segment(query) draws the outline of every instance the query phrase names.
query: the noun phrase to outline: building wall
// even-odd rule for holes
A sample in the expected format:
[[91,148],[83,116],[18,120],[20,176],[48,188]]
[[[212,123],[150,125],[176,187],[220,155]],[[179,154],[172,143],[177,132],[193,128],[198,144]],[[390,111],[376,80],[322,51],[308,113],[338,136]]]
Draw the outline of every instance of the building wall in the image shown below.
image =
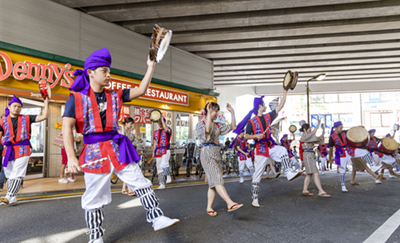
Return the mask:
[[[54,54],[81,60],[85,60],[89,54],[98,49],[105,47],[109,48],[113,58],[112,67],[144,75],[147,69],[146,60],[149,48],[150,38],[128,30],[119,26],[47,0],[17,0],[13,1],[0,1],[0,14],[1,18],[0,33],[0,41],[22,46]],[[157,66],[153,77],[160,79],[203,89],[213,89],[213,73],[211,61],[171,46],[162,60]]]

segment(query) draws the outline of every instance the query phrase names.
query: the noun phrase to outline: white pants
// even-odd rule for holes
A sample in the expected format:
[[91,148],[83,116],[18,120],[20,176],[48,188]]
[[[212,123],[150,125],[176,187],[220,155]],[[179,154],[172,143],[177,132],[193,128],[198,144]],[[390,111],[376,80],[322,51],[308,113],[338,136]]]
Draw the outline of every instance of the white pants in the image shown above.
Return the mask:
[[339,173],[344,174],[346,171],[347,165],[350,161],[351,160],[351,156],[349,155],[347,151],[344,151],[346,156],[340,158],[340,162]]
[[384,153],[382,158],[380,158],[381,163],[382,162],[393,166],[395,163],[396,165],[396,160],[391,156],[385,154]]
[[[262,155],[255,155],[255,161],[254,163],[255,171],[253,175],[253,179],[252,182],[254,183],[258,183],[261,181],[261,177],[264,171],[267,164],[267,161],[268,157],[266,157]],[[285,155],[288,156],[287,151],[284,147],[275,145],[274,147],[269,149],[269,157],[273,160],[277,162],[281,162],[281,157]]]
[[115,171],[111,162],[110,165],[110,173],[85,173],[84,176],[86,186],[86,190],[82,197],[81,203],[83,209],[88,210],[92,210],[100,208],[112,202],[110,180],[113,172],[123,181],[134,191],[138,189],[142,189],[147,188],[152,186],[151,181],[145,178],[138,164],[132,162],[119,172]]
[[157,173],[162,173],[164,170],[164,168],[169,168],[169,160],[171,155],[171,151],[169,150],[167,150],[167,153],[160,157],[157,157],[156,160]]
[[350,156],[346,150],[345,151],[346,157],[340,158],[340,162],[339,173],[345,173],[346,171],[347,166],[351,159],[352,158],[356,158],[363,157],[369,153],[369,151],[365,149],[356,148],[354,154],[354,156]]
[[370,152],[366,149],[356,148],[355,151],[354,156],[352,156],[352,158],[356,158],[363,157]]
[[377,154],[373,152],[372,155],[372,156],[374,160],[375,166],[379,166],[381,163],[381,158]]
[[325,157],[321,157],[321,171],[324,172],[325,170],[325,165],[327,158]]
[[[7,167],[4,167],[4,169],[5,177],[8,179],[16,179],[20,177],[24,178],[26,174],[28,164],[30,156],[25,156],[12,161],[8,161],[8,163]],[[4,157],[3,159],[3,164],[4,162]]]
[[246,166],[249,170],[252,166],[253,167],[252,159],[251,158],[247,158],[247,160],[240,160],[239,158],[239,171],[243,171],[245,167],[245,164]]

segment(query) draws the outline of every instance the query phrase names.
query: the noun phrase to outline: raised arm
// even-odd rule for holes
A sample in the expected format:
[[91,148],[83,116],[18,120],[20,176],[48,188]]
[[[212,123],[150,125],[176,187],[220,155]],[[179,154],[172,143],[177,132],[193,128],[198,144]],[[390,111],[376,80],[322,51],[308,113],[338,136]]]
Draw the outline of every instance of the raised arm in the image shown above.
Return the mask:
[[165,122],[163,118],[161,118],[161,120],[163,127],[167,132],[167,133],[171,133],[171,131]]
[[231,106],[228,102],[226,107],[227,109],[231,114],[231,130],[237,129],[236,128],[236,123],[234,110],[232,106]]
[[318,118],[318,124],[317,125],[312,132],[315,134],[316,133],[321,122],[320,118],[319,120]]
[[209,103],[206,108],[207,110],[207,121],[205,131],[206,134],[209,134],[211,130],[211,127],[213,122],[211,116],[212,109],[212,105],[213,104]]
[[155,67],[155,61],[151,61],[148,55],[147,64],[148,67],[146,73],[140,84],[138,88],[134,88],[130,90],[129,99],[132,100],[139,97],[144,95],[147,91],[150,84]]
[[289,91],[285,90],[283,91],[283,95],[279,104],[276,109],[276,113],[279,113],[284,106],[286,101],[287,93]]
[[44,110],[42,114],[41,115],[37,115],[35,121],[36,122],[40,122],[47,119],[48,117],[48,110],[49,100],[47,97],[44,101]]

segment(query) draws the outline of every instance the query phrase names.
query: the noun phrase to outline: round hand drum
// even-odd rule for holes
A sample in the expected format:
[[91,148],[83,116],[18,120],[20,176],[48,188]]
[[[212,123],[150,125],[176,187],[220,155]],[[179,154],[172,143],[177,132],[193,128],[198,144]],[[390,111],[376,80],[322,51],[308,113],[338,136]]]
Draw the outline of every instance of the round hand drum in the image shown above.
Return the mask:
[[289,90],[289,89],[293,90],[296,86],[298,78],[298,74],[297,72],[293,72],[289,70],[285,75],[283,83],[283,87],[285,90]]
[[390,137],[387,137],[383,139],[378,147],[378,149],[382,152],[386,154],[393,154],[399,147],[399,145],[396,140]]
[[368,132],[364,127],[358,126],[357,127],[353,127],[348,130],[347,132],[347,136],[348,144],[350,147],[363,148],[368,144]]
[[167,30],[164,28],[162,28],[156,24],[153,29],[153,33],[151,38],[152,40],[150,46],[150,53],[149,53],[151,61],[155,61],[158,63],[161,61],[167,50],[170,43],[170,41],[172,37],[172,32],[171,30]]
[[157,109],[153,109],[149,114],[149,119],[153,122],[157,122],[161,119],[162,115],[161,111]]
[[49,83],[48,83],[44,80],[40,80],[38,84],[39,90],[43,98],[44,99],[49,98],[47,99],[51,99],[51,88]]
[[295,125],[291,125],[289,128],[289,130],[291,133],[295,133],[297,131],[297,127]]

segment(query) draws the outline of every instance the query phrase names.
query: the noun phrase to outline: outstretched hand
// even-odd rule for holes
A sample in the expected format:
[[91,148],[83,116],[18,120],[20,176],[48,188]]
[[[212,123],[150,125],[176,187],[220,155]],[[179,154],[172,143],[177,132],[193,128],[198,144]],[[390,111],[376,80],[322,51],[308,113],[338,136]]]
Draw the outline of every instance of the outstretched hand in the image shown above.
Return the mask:
[[150,57],[150,55],[148,55],[147,62],[147,66],[150,67],[154,67],[156,63],[156,62],[151,60]]

